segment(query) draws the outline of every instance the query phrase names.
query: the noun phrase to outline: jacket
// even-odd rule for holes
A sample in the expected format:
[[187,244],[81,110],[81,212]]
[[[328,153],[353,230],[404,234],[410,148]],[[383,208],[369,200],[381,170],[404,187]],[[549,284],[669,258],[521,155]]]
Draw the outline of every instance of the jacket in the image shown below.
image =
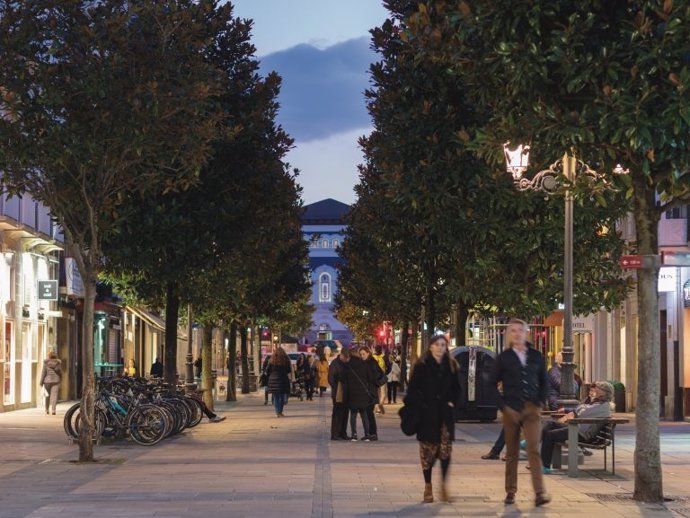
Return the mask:
[[340,357],[336,357],[330,364],[329,368],[328,377],[328,381],[330,386],[332,390],[332,397],[335,398],[336,396],[337,386],[339,382],[344,382],[344,372],[347,367],[347,363],[342,361]]
[[320,360],[315,363],[316,367],[317,376],[318,382],[318,387],[327,387],[329,384],[328,380],[329,366],[328,362],[325,360]]
[[379,375],[380,370],[375,360],[370,359],[365,362],[356,356],[351,358],[347,364],[343,364],[343,374],[345,394],[344,402],[349,408],[357,410],[365,409],[378,402],[378,392],[375,381]]
[[268,392],[274,394],[289,394],[291,391],[291,387],[290,376],[292,372],[291,364],[285,365],[275,365],[269,363],[266,369]]
[[[407,394],[404,400],[405,405],[410,407],[411,411],[419,414],[419,423],[416,436],[418,441],[437,444],[441,442],[441,427],[445,424],[452,441],[455,437],[455,410],[448,403],[456,404],[460,393],[457,363],[446,355],[440,364],[430,355],[426,357],[417,362],[413,370],[408,386]],[[456,367],[454,373],[452,366]]]
[[545,363],[540,352],[529,346],[526,350],[527,358],[527,364],[524,368],[517,354],[512,348],[505,349],[497,357],[492,375],[492,383],[501,382],[503,387],[502,394],[499,394],[498,403],[502,410],[506,405],[517,411],[522,411],[525,402],[529,401],[542,408],[548,397],[549,383]]
[[62,374],[61,367],[61,359],[48,359],[44,361],[40,380],[40,384],[43,385],[47,383],[60,383]]
[[[576,417],[587,418],[606,418],[611,416],[611,409],[609,401],[595,401],[590,404],[582,404],[577,407],[574,413]],[[601,427],[601,424],[579,424],[578,429],[579,435],[586,441],[592,440],[596,435]]]
[[390,370],[388,374],[387,379],[389,383],[399,382],[400,381],[401,371],[400,367],[397,362],[393,362],[392,361]]

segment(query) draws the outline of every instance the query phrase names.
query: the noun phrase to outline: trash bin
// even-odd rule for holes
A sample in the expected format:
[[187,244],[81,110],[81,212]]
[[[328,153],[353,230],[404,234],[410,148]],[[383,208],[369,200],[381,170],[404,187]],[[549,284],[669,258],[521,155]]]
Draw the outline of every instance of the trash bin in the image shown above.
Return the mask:
[[496,355],[492,350],[477,346],[463,346],[452,350],[451,354],[459,364],[458,374],[461,392],[455,406],[456,420],[461,421],[468,420],[486,422],[493,421],[497,418],[498,404],[498,392],[495,384],[491,384],[491,375],[495,363]]
[[609,380],[609,383],[613,386],[614,390],[614,394],[615,412],[621,413],[626,411],[626,403],[625,386],[619,381],[613,380]]

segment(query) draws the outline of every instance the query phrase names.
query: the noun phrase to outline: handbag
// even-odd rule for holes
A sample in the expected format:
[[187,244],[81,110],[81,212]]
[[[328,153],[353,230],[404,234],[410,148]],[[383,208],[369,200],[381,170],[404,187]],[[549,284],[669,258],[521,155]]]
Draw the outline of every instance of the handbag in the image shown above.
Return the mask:
[[420,413],[407,404],[399,409],[398,414],[401,418],[400,425],[401,430],[405,435],[410,436],[416,434],[420,423]]
[[336,403],[344,403],[344,392],[343,383],[339,381],[337,384],[337,386],[335,400]]

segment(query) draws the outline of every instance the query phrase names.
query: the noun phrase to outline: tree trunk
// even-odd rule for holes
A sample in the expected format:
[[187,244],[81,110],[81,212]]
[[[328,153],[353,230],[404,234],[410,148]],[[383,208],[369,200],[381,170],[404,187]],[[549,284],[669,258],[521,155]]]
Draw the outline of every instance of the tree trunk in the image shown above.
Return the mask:
[[401,371],[400,378],[400,387],[403,391],[406,385],[407,379],[407,361],[408,357],[409,335],[409,321],[403,321],[402,325],[401,336],[401,345],[400,364]]
[[249,374],[248,349],[247,324],[245,323],[240,328],[240,356],[242,375],[242,384],[241,393],[246,394],[250,393]]
[[418,350],[418,329],[419,327],[418,322],[414,322],[412,328],[412,332],[410,338],[411,342],[410,347],[410,367],[413,368],[415,364],[419,357]]
[[236,366],[237,352],[236,348],[237,324],[233,322],[230,327],[228,343],[228,378],[226,394],[226,401],[236,401],[236,389],[237,385],[236,374]]
[[204,402],[212,412],[214,408],[213,394],[212,389],[213,385],[212,372],[212,348],[213,326],[208,324],[203,327],[203,333],[201,353],[202,363],[201,385]]
[[634,179],[635,193],[635,221],[638,252],[643,256],[643,267],[638,270],[637,296],[638,304],[638,369],[636,415],[636,442],[634,458],[635,474],[634,500],[648,502],[663,502],[662,472],[660,458],[660,445],[658,427],[660,380],[660,363],[658,351],[660,339],[658,297],[657,288],[659,268],[658,251],[658,216],[655,205],[655,190],[648,188],[645,178]]
[[94,359],[93,355],[94,337],[93,321],[94,317],[94,306],[96,295],[96,282],[97,274],[89,263],[89,258],[78,260],[84,285],[84,304],[82,328],[82,393],[80,405],[81,425],[79,437],[79,462],[89,462],[94,460],[93,446],[95,403]]
[[436,318],[435,295],[433,288],[430,284],[427,289],[425,300],[425,319],[426,329],[424,333],[427,338],[427,343],[429,338],[433,336],[435,331]]
[[458,347],[466,345],[466,327],[469,314],[469,308],[466,303],[458,302],[455,309],[455,328],[454,332],[456,341],[455,344]]
[[[169,282],[166,287],[165,329],[164,375],[165,381],[172,384],[176,384],[177,368],[177,341],[179,310],[180,302],[175,283]],[[186,383],[190,383],[189,379]]]

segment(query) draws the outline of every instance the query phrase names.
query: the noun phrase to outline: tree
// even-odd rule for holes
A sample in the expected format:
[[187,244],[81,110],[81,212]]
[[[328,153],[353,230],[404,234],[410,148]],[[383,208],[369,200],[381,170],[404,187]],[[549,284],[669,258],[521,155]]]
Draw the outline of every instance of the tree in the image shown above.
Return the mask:
[[79,460],[93,460],[92,434],[94,413],[93,312],[97,276],[102,269],[102,241],[121,220],[120,205],[129,193],[171,191],[192,184],[209,151],[208,142],[215,133],[218,119],[211,97],[215,92],[217,74],[203,57],[216,27],[213,17],[214,1],[175,0],[155,2],[139,0],[104,0],[100,2],[38,0],[34,2],[4,3],[0,13],[0,83],[4,116],[0,121],[0,134],[5,145],[0,150],[0,168],[4,171],[2,183],[12,194],[26,191],[49,207],[65,233],[66,242],[77,263],[85,288],[82,374],[83,378],[82,411],[85,425],[80,436]]
[[[437,59],[452,62],[452,73],[462,79],[475,103],[488,111],[486,125],[470,135],[479,155],[490,163],[499,164],[503,142],[532,142],[535,170],[567,151],[593,166],[632,198],[636,233],[635,251],[647,259],[638,272],[638,354],[637,417],[635,459],[635,499],[650,502],[663,502],[663,491],[658,430],[659,400],[659,321],[656,285],[658,274],[658,221],[664,210],[690,201],[690,95],[690,5],[686,2],[660,1],[541,1],[517,3],[506,0],[487,2],[466,0],[454,6],[440,2],[421,3],[408,34]],[[429,9],[441,14],[445,28],[456,36],[442,48],[428,32]],[[630,169],[627,178],[612,174],[618,163]]]

